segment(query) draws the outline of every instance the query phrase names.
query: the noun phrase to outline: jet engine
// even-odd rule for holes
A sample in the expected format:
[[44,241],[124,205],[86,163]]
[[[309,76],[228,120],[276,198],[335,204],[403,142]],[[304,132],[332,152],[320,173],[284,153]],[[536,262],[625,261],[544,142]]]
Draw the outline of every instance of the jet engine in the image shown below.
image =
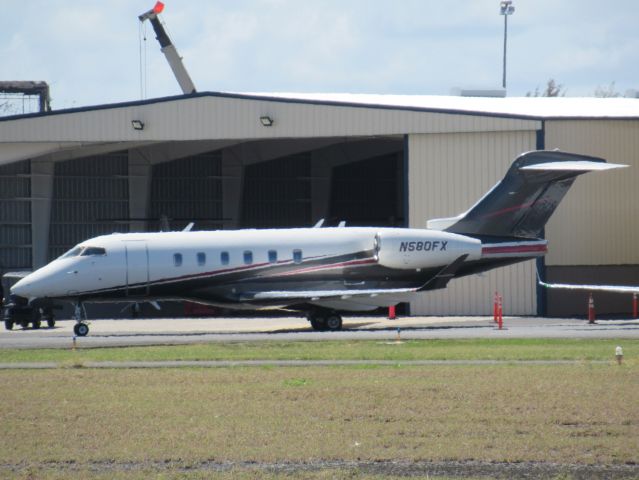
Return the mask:
[[416,269],[446,266],[464,254],[468,254],[467,261],[476,260],[481,257],[481,241],[469,237],[451,233],[431,230],[409,229],[401,230],[396,229],[392,230],[382,230],[377,233],[375,240],[378,262],[382,266],[398,269]]

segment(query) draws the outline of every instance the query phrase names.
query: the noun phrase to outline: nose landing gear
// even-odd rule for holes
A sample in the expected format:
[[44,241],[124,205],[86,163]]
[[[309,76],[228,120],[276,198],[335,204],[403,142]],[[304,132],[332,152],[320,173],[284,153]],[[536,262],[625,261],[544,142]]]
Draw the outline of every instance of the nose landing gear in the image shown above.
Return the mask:
[[74,318],[77,322],[73,328],[74,334],[78,336],[83,337],[87,335],[89,331],[89,327],[86,321],[86,311],[84,307],[80,301],[75,304]]

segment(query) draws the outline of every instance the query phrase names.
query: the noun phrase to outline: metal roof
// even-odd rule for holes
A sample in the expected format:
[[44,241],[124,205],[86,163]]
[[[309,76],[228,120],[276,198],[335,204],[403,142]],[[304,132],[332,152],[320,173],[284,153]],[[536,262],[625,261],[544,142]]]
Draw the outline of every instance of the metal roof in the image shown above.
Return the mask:
[[[480,98],[437,96],[340,94],[201,92],[192,94],[60,110],[0,118],[0,164],[31,158],[61,160],[160,143],[192,141],[241,142],[249,140],[374,136],[398,136],[417,133],[438,133],[539,130],[544,119],[639,119],[639,99],[615,98]],[[264,126],[259,120],[263,116],[274,118],[273,126]],[[134,120],[144,123],[142,130],[131,127]]]
[[551,119],[574,118],[639,118],[639,99],[635,98],[558,97],[507,97],[501,98],[448,96],[418,95],[353,94],[347,93],[251,93],[246,95],[261,98],[279,99],[289,101],[293,100],[331,104],[359,105],[373,108],[378,107],[450,112],[522,118]]
[[162,97],[144,100],[95,105],[36,113],[0,117],[0,122],[44,116],[52,116],[73,113],[148,105],[185,99],[205,97],[213,97],[249,100],[264,100],[288,103],[297,103],[317,105],[391,109],[493,116],[528,119],[591,118],[624,118],[639,119],[639,98],[554,97],[511,97],[499,98],[421,95],[362,94],[337,93],[227,92],[199,92],[193,94]]

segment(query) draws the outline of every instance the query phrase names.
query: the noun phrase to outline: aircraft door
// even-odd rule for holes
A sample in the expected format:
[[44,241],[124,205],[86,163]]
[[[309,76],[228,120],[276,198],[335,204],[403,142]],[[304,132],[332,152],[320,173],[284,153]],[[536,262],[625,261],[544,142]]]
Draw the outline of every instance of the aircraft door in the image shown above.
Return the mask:
[[125,244],[126,270],[126,274],[127,296],[142,296],[149,294],[149,258],[148,249],[146,241],[127,241]]

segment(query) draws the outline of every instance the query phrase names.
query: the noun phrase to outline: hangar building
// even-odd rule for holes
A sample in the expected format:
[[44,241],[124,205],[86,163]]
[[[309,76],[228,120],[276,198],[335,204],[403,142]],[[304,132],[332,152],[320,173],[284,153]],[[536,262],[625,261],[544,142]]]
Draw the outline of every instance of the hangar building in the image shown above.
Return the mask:
[[[451,216],[466,210],[499,180],[518,153],[536,149],[555,149],[603,157],[612,162],[630,164],[632,168],[581,177],[546,227],[549,251],[545,261],[529,262],[453,282],[445,291],[426,293],[411,304],[411,314],[456,315],[491,314],[493,291],[502,292],[506,314],[572,315],[585,313],[585,293],[544,292],[536,287],[536,268],[549,281],[639,284],[638,182],[639,178],[639,99],[529,98],[490,98],[325,94],[241,94],[206,92],[188,95],[0,118],[0,271],[37,268],[88,237],[115,232],[158,230],[163,217],[177,230],[194,220],[197,229],[221,229],[308,226],[323,218],[330,224],[424,227],[428,218]],[[598,304],[598,312],[628,312],[631,301],[611,293]]]

